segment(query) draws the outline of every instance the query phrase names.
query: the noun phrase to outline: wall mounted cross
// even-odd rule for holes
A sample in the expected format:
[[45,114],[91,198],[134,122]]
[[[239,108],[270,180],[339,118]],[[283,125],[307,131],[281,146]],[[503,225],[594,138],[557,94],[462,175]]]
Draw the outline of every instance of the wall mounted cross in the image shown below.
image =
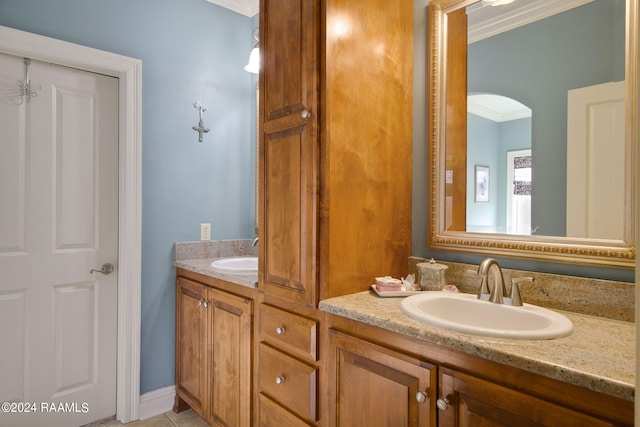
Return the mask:
[[203,142],[203,133],[207,133],[210,129],[204,127],[203,122],[203,112],[206,111],[206,107],[200,103],[196,101],[193,105],[194,107],[195,108],[199,110],[199,121],[198,126],[193,126],[192,128],[193,130],[198,132],[199,136],[199,142]]

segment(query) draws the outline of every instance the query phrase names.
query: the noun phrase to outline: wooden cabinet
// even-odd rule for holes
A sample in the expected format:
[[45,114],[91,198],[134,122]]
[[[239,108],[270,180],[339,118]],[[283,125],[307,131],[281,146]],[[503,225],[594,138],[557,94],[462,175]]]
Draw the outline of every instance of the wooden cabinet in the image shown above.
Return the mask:
[[413,44],[413,2],[377,0],[358,2],[347,0],[262,0],[260,14],[260,32],[261,63],[259,112],[260,284],[265,293],[314,308],[320,299],[366,290],[379,275],[403,276],[407,274],[407,260],[411,252],[411,183]]
[[436,389],[436,370],[434,365],[389,349],[336,331],[331,331],[331,343],[330,350],[335,357],[335,385],[331,384],[333,395],[330,406],[334,408],[328,425],[348,427],[357,425],[376,426],[419,426],[423,427],[435,426],[435,400],[430,397]]
[[442,368],[440,374],[440,407],[438,411],[438,425],[443,427],[464,426],[560,426],[612,426],[618,424],[612,420],[604,420],[531,395],[525,392],[499,385],[452,369]]
[[207,287],[196,282],[178,277],[177,282],[176,307],[176,393],[196,412],[203,416],[205,404],[207,398],[206,385],[207,380],[206,373],[207,347],[208,313],[204,305],[207,300]]
[[216,289],[209,289],[210,312],[209,330],[209,358],[208,362],[209,374],[209,402],[205,417],[212,425],[229,426],[251,426],[251,368],[252,360],[251,356],[252,336],[252,301],[245,298],[236,296]]
[[309,421],[318,421],[317,400],[317,370],[315,366],[301,361],[275,349],[267,344],[261,342],[259,350],[259,356],[261,363],[261,367],[259,375],[259,388],[262,394],[279,403],[297,415]]
[[623,400],[456,351],[350,320],[329,315],[325,321],[330,329],[325,344],[324,369],[329,403],[324,409],[323,418],[328,426],[370,425],[466,427],[488,426],[632,426],[634,419],[634,403]]
[[318,360],[318,321],[263,303],[260,307],[260,325],[259,327],[261,339],[282,350],[292,354],[297,357],[307,361],[314,362]]
[[319,398],[318,337],[317,333],[318,323],[316,319],[263,303],[259,306],[257,358],[256,378],[258,393],[258,413],[257,418],[261,420],[260,425],[279,427],[275,420],[280,420],[287,425],[297,419],[297,425],[313,425],[319,421]]
[[[413,53],[413,1],[370,0],[363,2],[348,0],[260,0],[260,31],[261,69],[259,81],[259,287],[264,304],[259,304],[256,377],[258,395],[255,400],[259,425],[293,424],[322,425],[322,406],[327,404],[318,375],[321,371],[319,344],[322,316],[317,310],[318,300],[368,289],[376,276],[391,275],[397,277],[407,275],[407,260],[411,252],[411,177]],[[282,372],[286,380],[276,383]]]
[[[253,342],[252,327],[253,300],[247,296],[237,295],[185,277],[177,276],[176,308],[176,404],[173,410],[179,410],[181,400],[191,407],[211,425],[220,426],[250,426],[252,417],[252,348]],[[225,285],[225,283],[211,278],[204,279],[213,284]],[[228,288],[234,286],[227,283]]]
[[316,300],[316,257],[317,251],[315,239],[317,228],[316,216],[318,183],[318,79],[317,58],[318,54],[319,2],[315,0],[263,0],[261,4],[260,18],[261,40],[260,117],[259,169],[261,173],[260,185],[260,286],[266,292],[308,305],[313,305]]

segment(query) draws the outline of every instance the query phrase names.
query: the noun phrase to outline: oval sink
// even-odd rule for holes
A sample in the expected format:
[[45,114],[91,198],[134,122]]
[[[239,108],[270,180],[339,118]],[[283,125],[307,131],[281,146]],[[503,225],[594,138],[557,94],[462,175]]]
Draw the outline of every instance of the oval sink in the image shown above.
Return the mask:
[[476,295],[469,294],[433,291],[428,291],[421,294],[410,296],[403,300],[401,304],[402,311],[410,317],[431,325],[450,330],[480,335],[503,338],[528,339],[549,339],[567,336],[573,332],[573,324],[567,317],[554,311],[525,303],[522,307],[516,307],[488,302],[477,299]]
[[245,274],[250,275],[257,274],[258,266],[258,257],[250,257],[244,256],[242,257],[236,257],[224,258],[216,260],[211,263],[211,267],[218,272],[228,274]]

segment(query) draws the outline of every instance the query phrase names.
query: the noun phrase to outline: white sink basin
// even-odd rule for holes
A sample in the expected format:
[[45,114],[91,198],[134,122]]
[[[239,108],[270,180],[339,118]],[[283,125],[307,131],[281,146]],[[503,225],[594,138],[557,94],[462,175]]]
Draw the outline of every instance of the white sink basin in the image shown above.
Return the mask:
[[407,297],[401,304],[402,311],[410,317],[428,324],[445,329],[479,335],[503,338],[528,339],[548,339],[562,337],[569,335],[573,332],[573,324],[567,317],[554,311],[525,303],[522,307],[515,307],[478,300],[476,295],[459,293],[428,291],[423,293]]
[[248,257],[244,256],[242,257],[232,257],[219,259],[211,263],[211,267],[218,272],[226,274],[236,274],[253,275],[257,274],[258,266],[258,257]]

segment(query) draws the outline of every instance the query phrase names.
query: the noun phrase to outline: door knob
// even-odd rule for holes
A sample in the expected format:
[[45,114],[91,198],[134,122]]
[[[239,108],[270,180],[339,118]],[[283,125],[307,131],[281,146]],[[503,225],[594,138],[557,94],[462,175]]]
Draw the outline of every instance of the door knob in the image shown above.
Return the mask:
[[100,266],[100,269],[91,269],[89,274],[93,274],[93,272],[96,272],[101,273],[107,275],[113,272],[114,268],[113,264],[109,263],[105,263]]

